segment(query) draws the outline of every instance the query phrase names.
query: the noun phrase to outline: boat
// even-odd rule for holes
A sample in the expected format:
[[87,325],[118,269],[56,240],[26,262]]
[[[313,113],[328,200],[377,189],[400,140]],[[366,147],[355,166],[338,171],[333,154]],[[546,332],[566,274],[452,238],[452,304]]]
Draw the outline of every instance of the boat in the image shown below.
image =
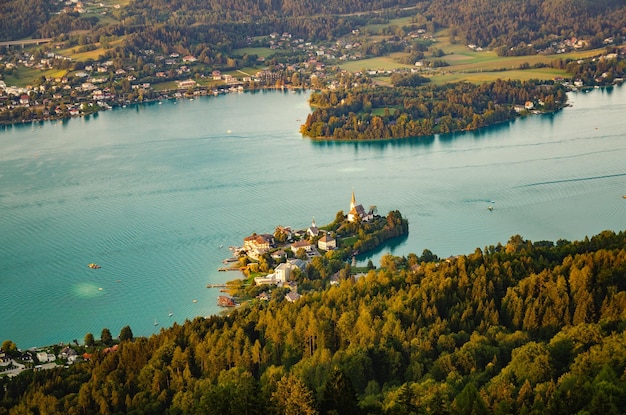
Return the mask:
[[92,269],[98,269],[102,267],[100,266],[99,265],[94,263],[90,263],[89,265],[88,263],[88,267]]
[[154,322],[154,326],[158,326],[159,324],[155,318]]
[[168,316],[171,317],[173,316],[173,313],[170,308]]
[[193,303],[197,303],[197,299],[193,299],[192,301]]
[[489,211],[493,211],[494,207],[493,209],[493,206],[489,206],[488,209]]

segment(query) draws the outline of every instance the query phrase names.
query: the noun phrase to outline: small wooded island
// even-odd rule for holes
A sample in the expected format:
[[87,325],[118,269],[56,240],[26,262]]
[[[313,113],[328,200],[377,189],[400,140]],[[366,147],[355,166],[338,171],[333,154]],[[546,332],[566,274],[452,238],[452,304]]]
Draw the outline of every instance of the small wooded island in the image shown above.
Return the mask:
[[[353,275],[357,255],[375,249],[391,239],[406,235],[408,231],[408,220],[403,218],[399,211],[390,211],[386,217],[378,215],[376,206],[370,206],[368,210],[356,202],[353,190],[348,214],[338,210],[334,221],[327,225],[318,228],[314,219],[307,229],[295,231],[289,227],[277,226],[273,234],[260,234],[254,233],[244,238],[242,247],[231,247],[234,257],[223,261],[231,264],[231,268],[220,268],[220,270],[241,270],[247,277],[246,281],[234,280],[226,284],[227,291],[240,300],[256,298],[269,299],[269,293],[275,286],[279,288],[278,295],[285,295],[288,300],[296,300],[299,296],[297,292],[322,289]],[[234,305],[219,298],[218,305]],[[367,269],[374,268],[371,260]],[[209,284],[207,288],[213,288],[217,286]]]
[[550,81],[538,81],[500,80],[479,85],[467,82],[434,86],[428,85],[428,79],[415,73],[391,77],[395,87],[369,87],[356,90],[321,91],[311,95],[310,104],[315,109],[307,118],[300,131],[303,135],[316,139],[349,140],[390,139],[413,137],[477,129],[512,120],[521,114],[543,112],[552,112],[563,108],[567,102],[566,88],[563,84]]

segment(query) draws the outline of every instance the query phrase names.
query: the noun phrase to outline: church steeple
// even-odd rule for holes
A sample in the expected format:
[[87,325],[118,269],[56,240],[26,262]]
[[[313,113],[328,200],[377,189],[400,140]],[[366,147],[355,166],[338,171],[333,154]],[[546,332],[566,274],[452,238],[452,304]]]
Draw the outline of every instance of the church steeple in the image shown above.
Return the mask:
[[350,211],[352,211],[356,206],[356,202],[355,197],[354,190],[352,190],[352,194],[350,207]]

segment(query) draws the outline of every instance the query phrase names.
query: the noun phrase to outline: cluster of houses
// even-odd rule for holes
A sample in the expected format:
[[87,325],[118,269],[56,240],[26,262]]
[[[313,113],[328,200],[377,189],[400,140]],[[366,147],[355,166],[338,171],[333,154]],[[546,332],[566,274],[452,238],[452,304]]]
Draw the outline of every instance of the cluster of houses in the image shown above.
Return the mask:
[[94,13],[105,15],[108,13],[108,9],[111,7],[115,9],[120,9],[120,4],[115,4],[110,6],[102,2],[95,1],[89,2],[85,2],[78,0],[67,0],[65,1],[61,0],[65,6],[60,12],[63,13],[85,13],[89,12]]
[[45,349],[31,349],[24,351],[18,351],[19,355],[10,356],[0,348],[0,375],[5,375],[9,377],[15,376],[25,370],[33,369],[34,370],[41,370],[50,369],[59,366],[59,362],[65,365],[69,365],[83,360],[87,360],[89,356],[81,355],[72,347],[65,345],[58,354],[50,353],[50,351]]
[[[288,227],[279,226],[276,231],[283,235],[287,243],[280,245],[276,243],[275,236],[271,234],[253,234],[244,238],[242,248],[235,253],[242,252],[252,260],[258,260],[261,256],[268,254],[278,261],[284,261],[277,265],[272,273],[262,276],[256,277],[254,281],[256,285],[275,285],[281,287],[289,287],[293,290],[286,297],[287,301],[295,301],[299,296],[296,292],[297,287],[292,280],[296,270],[304,270],[309,260],[322,252],[331,251],[338,247],[337,238],[330,232],[324,231],[318,228],[313,217],[311,226],[304,230],[294,232]],[[365,222],[372,220],[374,216],[372,211],[366,211],[362,205],[357,203],[353,191],[347,219],[350,223],[358,220]],[[287,258],[286,249],[290,249],[294,253],[304,253],[305,257],[299,254],[297,258]],[[261,294],[267,297],[262,299],[269,299],[266,294]]]

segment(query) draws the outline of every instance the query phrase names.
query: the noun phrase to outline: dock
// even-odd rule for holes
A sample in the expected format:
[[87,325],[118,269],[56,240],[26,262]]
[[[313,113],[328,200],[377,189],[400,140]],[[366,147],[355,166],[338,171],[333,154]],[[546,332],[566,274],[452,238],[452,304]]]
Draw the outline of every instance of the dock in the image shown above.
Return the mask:
[[206,287],[209,288],[226,288],[226,284],[207,284]]

